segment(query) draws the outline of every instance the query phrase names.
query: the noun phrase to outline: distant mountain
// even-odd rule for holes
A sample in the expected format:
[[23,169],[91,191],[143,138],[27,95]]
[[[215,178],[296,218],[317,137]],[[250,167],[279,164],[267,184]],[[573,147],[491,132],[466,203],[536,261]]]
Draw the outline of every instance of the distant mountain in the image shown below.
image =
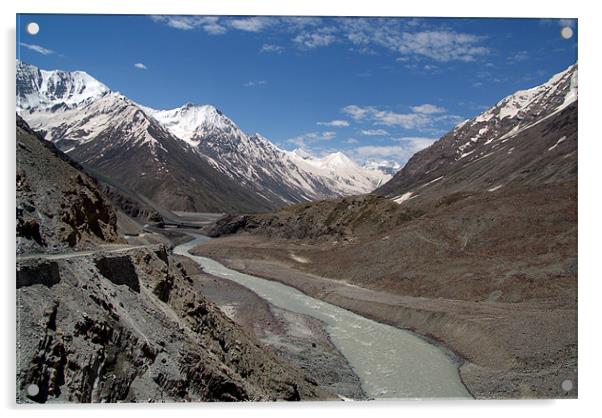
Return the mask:
[[[173,135],[135,103],[119,93],[110,91],[85,73],[65,73],[58,71],[47,72],[26,64],[18,63],[17,110],[33,129],[41,132],[71,157],[84,165],[88,166],[163,205],[170,209],[205,211],[249,211],[264,210],[274,206],[268,200],[255,194],[228,178],[223,176],[202,158],[192,151],[191,147]],[[53,80],[60,80],[59,84],[53,84]]]
[[485,191],[502,191],[509,186],[544,184],[577,178],[577,80],[578,68],[575,64],[540,86],[517,92],[501,100],[494,106],[476,117],[462,123],[429,147],[415,154],[401,170],[375,193],[394,198],[399,204],[408,201],[433,201],[454,192]]
[[391,176],[377,169],[372,169],[360,166],[341,152],[330,153],[320,158],[316,157],[301,149],[298,149],[291,152],[287,152],[288,157],[304,170],[324,179],[324,183],[328,185],[331,189],[339,191],[338,195],[352,195],[370,192],[391,178]]
[[368,159],[363,165],[364,169],[375,171],[379,171],[385,174],[385,175],[392,176],[398,172],[401,168],[400,164],[394,161],[381,160],[373,159]]
[[259,134],[247,135],[234,122],[213,106],[188,104],[172,110],[157,110],[137,104],[118,92],[114,92],[84,72],[46,71],[25,63],[17,62],[17,111],[28,123],[76,160],[171,209],[203,211],[262,211],[291,203],[370,192],[389,178],[380,171],[363,169],[346,157],[335,155],[311,161],[277,147]]
[[340,153],[332,154],[320,159],[307,155],[300,156],[298,152],[288,152],[279,148],[258,133],[247,135],[234,122],[213,106],[188,104],[179,108],[168,110],[145,109],[173,134],[190,144],[218,170],[250,188],[255,189],[257,193],[281,204],[286,204],[352,194],[368,193],[380,185],[385,178],[381,173],[363,170],[348,158]]

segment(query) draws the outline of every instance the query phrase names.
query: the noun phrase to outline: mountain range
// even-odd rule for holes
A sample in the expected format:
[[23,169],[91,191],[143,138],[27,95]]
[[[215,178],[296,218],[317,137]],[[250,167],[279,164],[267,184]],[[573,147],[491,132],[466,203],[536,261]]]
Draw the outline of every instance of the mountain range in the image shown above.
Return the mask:
[[172,110],[157,110],[141,105],[114,91],[84,72],[48,71],[17,61],[17,112],[32,127],[77,161],[172,210],[191,211],[264,211],[292,203],[370,192],[391,178],[390,164],[385,162],[362,167],[340,152],[319,158],[298,150],[291,152],[280,149],[258,133],[248,135],[218,109],[210,105],[187,104]]

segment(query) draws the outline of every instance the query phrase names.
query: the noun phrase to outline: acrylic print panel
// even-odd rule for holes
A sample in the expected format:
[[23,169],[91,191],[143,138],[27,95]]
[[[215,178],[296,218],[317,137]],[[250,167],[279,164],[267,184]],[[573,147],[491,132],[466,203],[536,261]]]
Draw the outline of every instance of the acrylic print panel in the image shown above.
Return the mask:
[[572,19],[496,19],[86,15],[17,15],[16,111],[17,403],[41,403],[319,400],[573,398],[577,397],[577,21]]

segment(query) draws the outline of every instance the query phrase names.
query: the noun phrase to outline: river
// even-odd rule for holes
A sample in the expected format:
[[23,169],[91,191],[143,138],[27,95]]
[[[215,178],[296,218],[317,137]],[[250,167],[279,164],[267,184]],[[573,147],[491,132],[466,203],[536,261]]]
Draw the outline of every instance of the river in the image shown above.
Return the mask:
[[316,318],[324,323],[326,331],[333,343],[347,360],[361,381],[364,392],[371,398],[380,399],[472,398],[460,380],[457,365],[443,350],[408,331],[376,322],[331,304],[313,298],[289,286],[276,282],[231,270],[215,260],[190,254],[189,250],[210,238],[196,234],[193,240],[174,248],[174,253],[186,256],[197,262],[205,272],[217,277],[233,281],[247,288],[277,307]]

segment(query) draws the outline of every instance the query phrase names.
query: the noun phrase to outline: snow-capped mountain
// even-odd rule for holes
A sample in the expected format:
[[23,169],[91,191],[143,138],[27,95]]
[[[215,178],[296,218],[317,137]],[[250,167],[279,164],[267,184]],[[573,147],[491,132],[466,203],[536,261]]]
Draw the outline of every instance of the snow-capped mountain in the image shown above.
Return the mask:
[[65,108],[72,108],[84,104],[111,92],[106,86],[84,72],[78,71],[71,72],[42,70],[32,65],[17,61],[16,75],[17,89],[17,109],[22,110],[31,110],[48,109],[59,104]]
[[400,204],[412,200],[432,200],[457,191],[499,191],[514,185],[539,184],[576,178],[578,68],[576,64],[550,78],[546,83],[527,90],[522,90],[506,97],[489,109],[477,116],[462,123],[429,147],[415,154],[393,178],[375,192],[391,197]]
[[285,151],[279,148],[258,133],[247,135],[234,122],[213,106],[188,104],[179,108],[168,110],[145,109],[174,134],[196,148],[217,169],[248,187],[256,189],[258,193],[270,199],[286,203],[291,203],[351,194],[368,193],[390,178],[380,172],[364,170],[341,153],[335,153],[320,159],[307,156],[300,157],[298,153]]
[[[216,206],[220,210],[263,210],[292,203],[344,195],[370,192],[390,177],[381,171],[362,168],[342,154],[306,159],[281,149],[259,134],[247,135],[234,122],[213,106],[189,104],[170,110],[156,110],[134,102],[83,72],[46,71],[25,63],[17,62],[17,112],[35,129],[42,132],[73,158],[142,193],[150,193],[161,202],[174,209],[205,210]],[[215,197],[215,205],[208,203],[202,191],[196,191],[202,182],[224,192],[238,190],[238,195]],[[176,172],[181,185],[174,189],[162,184],[165,178],[172,177],[175,182]],[[208,174],[208,178],[200,179],[193,175],[195,171]],[[228,179],[229,186],[220,188],[218,179]],[[209,167],[217,172],[209,174]],[[242,204],[234,203],[239,198]]]
[[306,171],[313,173],[316,176],[323,178],[344,195],[349,195],[369,192],[388,181],[392,176],[381,171],[360,166],[341,152],[330,153],[320,158],[312,155],[306,151],[299,149],[286,153],[295,163]]
[[373,159],[369,159],[365,161],[362,167],[368,170],[375,171],[379,171],[391,177],[395,174],[401,169],[401,165],[395,161],[381,160]]
[[42,71],[33,66],[17,62],[17,113],[34,129],[43,133],[61,149],[77,161],[105,176],[126,186],[171,209],[207,211],[242,211],[265,210],[273,207],[273,203],[245,188],[228,177],[222,175],[193,150],[191,146],[171,133],[135,103],[119,93],[111,91],[86,73],[67,73],[60,71]]

